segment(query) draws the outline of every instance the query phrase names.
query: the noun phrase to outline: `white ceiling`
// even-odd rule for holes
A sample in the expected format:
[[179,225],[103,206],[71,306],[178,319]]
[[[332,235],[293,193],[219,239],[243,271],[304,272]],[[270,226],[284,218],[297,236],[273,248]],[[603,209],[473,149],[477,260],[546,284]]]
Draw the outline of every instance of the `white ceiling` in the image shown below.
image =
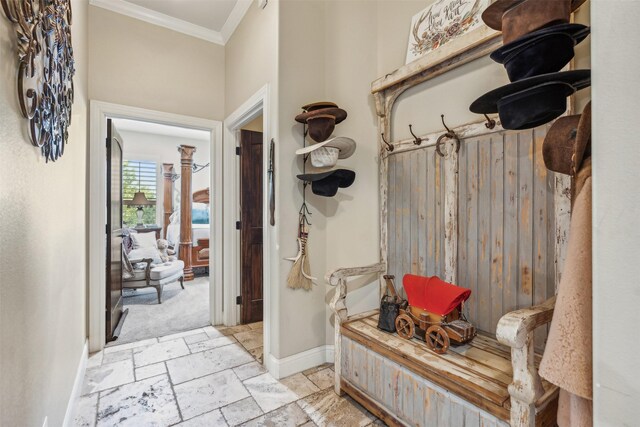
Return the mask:
[[99,7],[153,24],[219,44],[225,45],[241,21],[251,4],[253,0],[89,0],[91,5]]
[[236,4],[238,0],[126,0],[126,1],[169,16],[218,32],[220,32]]
[[112,119],[118,131],[126,131],[168,136],[206,141],[210,141],[210,132],[196,129],[181,127],[127,119]]

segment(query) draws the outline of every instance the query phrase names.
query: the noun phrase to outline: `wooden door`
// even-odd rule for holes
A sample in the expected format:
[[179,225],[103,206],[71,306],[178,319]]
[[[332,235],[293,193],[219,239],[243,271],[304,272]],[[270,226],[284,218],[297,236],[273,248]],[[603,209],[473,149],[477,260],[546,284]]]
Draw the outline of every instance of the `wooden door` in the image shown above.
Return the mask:
[[122,285],[122,163],[122,140],[110,119],[108,119],[107,128],[107,222],[106,231],[107,235],[106,266],[106,336],[107,342],[117,338],[114,334],[122,316],[123,308]]
[[242,130],[240,142],[240,166],[241,184],[240,188],[241,212],[240,233],[241,245],[241,296],[240,300],[241,308],[241,323],[248,323],[262,321],[263,311],[263,183],[263,134],[258,132]]

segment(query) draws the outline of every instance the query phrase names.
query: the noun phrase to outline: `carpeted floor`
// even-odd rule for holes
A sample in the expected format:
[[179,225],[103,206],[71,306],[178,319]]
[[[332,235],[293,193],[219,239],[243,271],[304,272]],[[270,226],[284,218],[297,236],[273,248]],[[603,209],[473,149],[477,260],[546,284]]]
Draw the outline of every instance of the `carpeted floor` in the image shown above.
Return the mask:
[[156,288],[145,288],[136,290],[124,289],[124,309],[130,309],[125,321],[119,339],[108,344],[108,346],[118,345],[195,329],[209,325],[209,284],[208,277],[200,277],[188,282],[184,281],[185,289],[181,289],[179,282],[172,283],[164,287],[162,304],[158,304]]

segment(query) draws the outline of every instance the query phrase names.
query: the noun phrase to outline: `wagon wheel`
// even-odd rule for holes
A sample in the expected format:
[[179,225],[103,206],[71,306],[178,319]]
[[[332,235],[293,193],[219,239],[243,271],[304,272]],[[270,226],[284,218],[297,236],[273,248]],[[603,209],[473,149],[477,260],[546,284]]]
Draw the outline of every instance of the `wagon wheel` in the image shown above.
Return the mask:
[[443,354],[447,352],[450,342],[449,338],[445,330],[441,327],[437,325],[431,325],[427,330],[425,334],[425,340],[429,348],[435,352],[439,354]]
[[399,314],[395,321],[396,331],[400,337],[406,339],[410,339],[414,336],[415,328],[413,321],[408,315],[403,313]]

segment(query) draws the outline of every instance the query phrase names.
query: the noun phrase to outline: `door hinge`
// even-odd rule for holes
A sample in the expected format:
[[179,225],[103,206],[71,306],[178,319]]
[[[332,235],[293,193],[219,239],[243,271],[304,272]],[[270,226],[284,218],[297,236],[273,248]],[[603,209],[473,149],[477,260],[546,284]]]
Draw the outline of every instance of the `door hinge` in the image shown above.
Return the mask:
[[241,147],[239,146],[238,145],[235,149],[236,155],[240,156],[241,154]]
[[237,305],[241,305],[242,303],[242,296],[237,296],[236,299],[236,303]]
[[242,227],[241,221],[236,221],[236,222],[235,226],[236,230],[241,230],[241,225]]

